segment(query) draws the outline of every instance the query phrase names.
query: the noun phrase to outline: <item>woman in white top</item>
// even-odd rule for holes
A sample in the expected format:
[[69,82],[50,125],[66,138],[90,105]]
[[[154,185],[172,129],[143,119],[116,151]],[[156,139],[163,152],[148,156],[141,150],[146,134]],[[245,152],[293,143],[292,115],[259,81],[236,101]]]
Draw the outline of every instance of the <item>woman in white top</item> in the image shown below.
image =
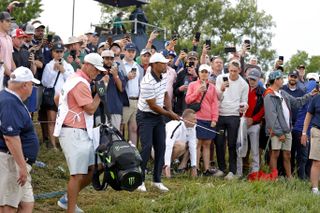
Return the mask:
[[[54,88],[55,96],[59,94],[65,81],[74,71],[73,67],[70,64],[63,60],[64,46],[60,43],[58,43],[53,45],[51,52],[53,59],[45,66],[42,78],[42,85],[46,88]],[[56,151],[57,149],[55,139],[53,135],[54,128],[57,110],[57,106],[55,104],[52,106],[43,103],[43,105],[47,111],[48,124],[48,128],[50,141]]]

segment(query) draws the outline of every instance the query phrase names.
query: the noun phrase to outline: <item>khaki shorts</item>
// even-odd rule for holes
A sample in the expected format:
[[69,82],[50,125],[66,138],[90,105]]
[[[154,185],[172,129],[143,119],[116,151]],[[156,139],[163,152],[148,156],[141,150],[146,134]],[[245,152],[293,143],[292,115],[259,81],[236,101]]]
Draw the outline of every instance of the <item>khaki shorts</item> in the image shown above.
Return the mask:
[[130,100],[129,98],[129,105],[131,106],[127,107],[123,107],[123,123],[126,124],[130,121],[129,120],[136,122],[134,121],[136,121],[136,117],[137,109],[138,100]]
[[95,153],[94,149],[93,142],[89,137],[87,132],[81,129],[73,128],[62,128],[59,138],[60,144],[65,156],[67,163],[69,169],[70,175],[84,174],[88,174],[88,168],[90,165],[94,165],[94,159]]
[[285,134],[285,138],[286,137],[284,142],[279,141],[279,138],[277,136],[273,136],[271,139],[271,144],[272,150],[280,150],[291,151],[292,141],[292,137],[291,133],[287,133],[289,134]]
[[310,152],[309,159],[320,161],[320,130],[316,128],[312,127],[311,130],[311,135]]
[[31,177],[30,172],[32,168],[28,163],[27,166],[27,180],[24,186],[22,188],[17,182],[19,175],[19,167],[16,163],[12,155],[0,152],[0,169],[1,173],[0,178],[0,206],[5,206],[5,205],[17,208],[20,202],[34,202],[33,189],[31,183]]

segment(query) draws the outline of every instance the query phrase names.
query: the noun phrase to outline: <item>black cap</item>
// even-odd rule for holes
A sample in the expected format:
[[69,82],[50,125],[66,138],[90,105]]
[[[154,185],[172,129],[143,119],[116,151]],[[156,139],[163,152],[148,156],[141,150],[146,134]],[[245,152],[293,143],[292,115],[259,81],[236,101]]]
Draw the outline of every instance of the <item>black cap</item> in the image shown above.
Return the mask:
[[294,76],[298,77],[298,72],[295,70],[291,71],[290,71],[288,75],[290,76]]
[[54,51],[58,50],[59,51],[64,51],[64,47],[63,44],[59,43],[55,43],[52,47],[53,52]]
[[0,20],[13,20],[13,19],[8,12],[6,12],[4,11],[0,13]]

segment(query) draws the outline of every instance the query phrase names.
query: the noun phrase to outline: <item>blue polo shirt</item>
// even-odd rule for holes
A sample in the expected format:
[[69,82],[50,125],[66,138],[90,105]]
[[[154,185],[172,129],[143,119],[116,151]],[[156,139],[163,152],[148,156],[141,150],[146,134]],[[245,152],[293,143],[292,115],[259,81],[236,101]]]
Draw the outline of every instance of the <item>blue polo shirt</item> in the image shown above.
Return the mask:
[[309,104],[308,112],[313,115],[312,118],[311,122],[311,126],[317,126],[315,127],[320,128],[320,95],[315,96],[312,100],[310,106]]
[[33,126],[32,120],[26,107],[20,99],[14,94],[6,90],[0,91],[0,149],[4,150],[8,149],[5,143],[3,135],[8,136],[20,136],[22,146],[22,150],[25,158],[27,159],[31,165],[36,159],[39,149],[39,142]]

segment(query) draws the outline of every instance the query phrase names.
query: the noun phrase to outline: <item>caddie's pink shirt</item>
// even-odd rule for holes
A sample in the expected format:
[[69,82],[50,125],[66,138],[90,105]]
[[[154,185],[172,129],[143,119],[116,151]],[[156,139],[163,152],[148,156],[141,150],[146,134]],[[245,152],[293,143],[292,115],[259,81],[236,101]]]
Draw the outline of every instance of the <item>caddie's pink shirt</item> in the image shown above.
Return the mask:
[[11,65],[12,60],[13,46],[11,37],[5,33],[0,32],[0,60],[3,60],[9,70],[13,69],[12,68],[12,63]]
[[[201,109],[197,112],[196,113],[196,118],[200,120],[210,121],[214,121],[217,122],[219,114],[219,103],[215,87],[212,83],[209,83],[209,86],[203,100],[201,105]],[[201,85],[201,80],[196,80],[198,81],[191,82],[188,86],[188,88],[185,100],[187,104],[189,104],[197,102],[199,103],[201,99],[203,94],[197,91],[198,89]]]
[[[86,128],[86,124],[85,122],[83,106],[88,105],[86,104],[91,104],[93,101],[92,95],[90,90],[86,84],[82,82],[80,82],[71,90],[70,90],[67,97],[68,101],[69,112],[68,112],[64,122],[65,125],[70,126],[76,128]],[[80,76],[87,80],[89,84],[90,83],[90,79],[82,70],[78,69],[77,71],[74,75]],[[76,117],[75,118],[76,113],[80,116]],[[75,76],[70,76],[70,78],[71,78]],[[65,82],[68,83],[68,81]]]

